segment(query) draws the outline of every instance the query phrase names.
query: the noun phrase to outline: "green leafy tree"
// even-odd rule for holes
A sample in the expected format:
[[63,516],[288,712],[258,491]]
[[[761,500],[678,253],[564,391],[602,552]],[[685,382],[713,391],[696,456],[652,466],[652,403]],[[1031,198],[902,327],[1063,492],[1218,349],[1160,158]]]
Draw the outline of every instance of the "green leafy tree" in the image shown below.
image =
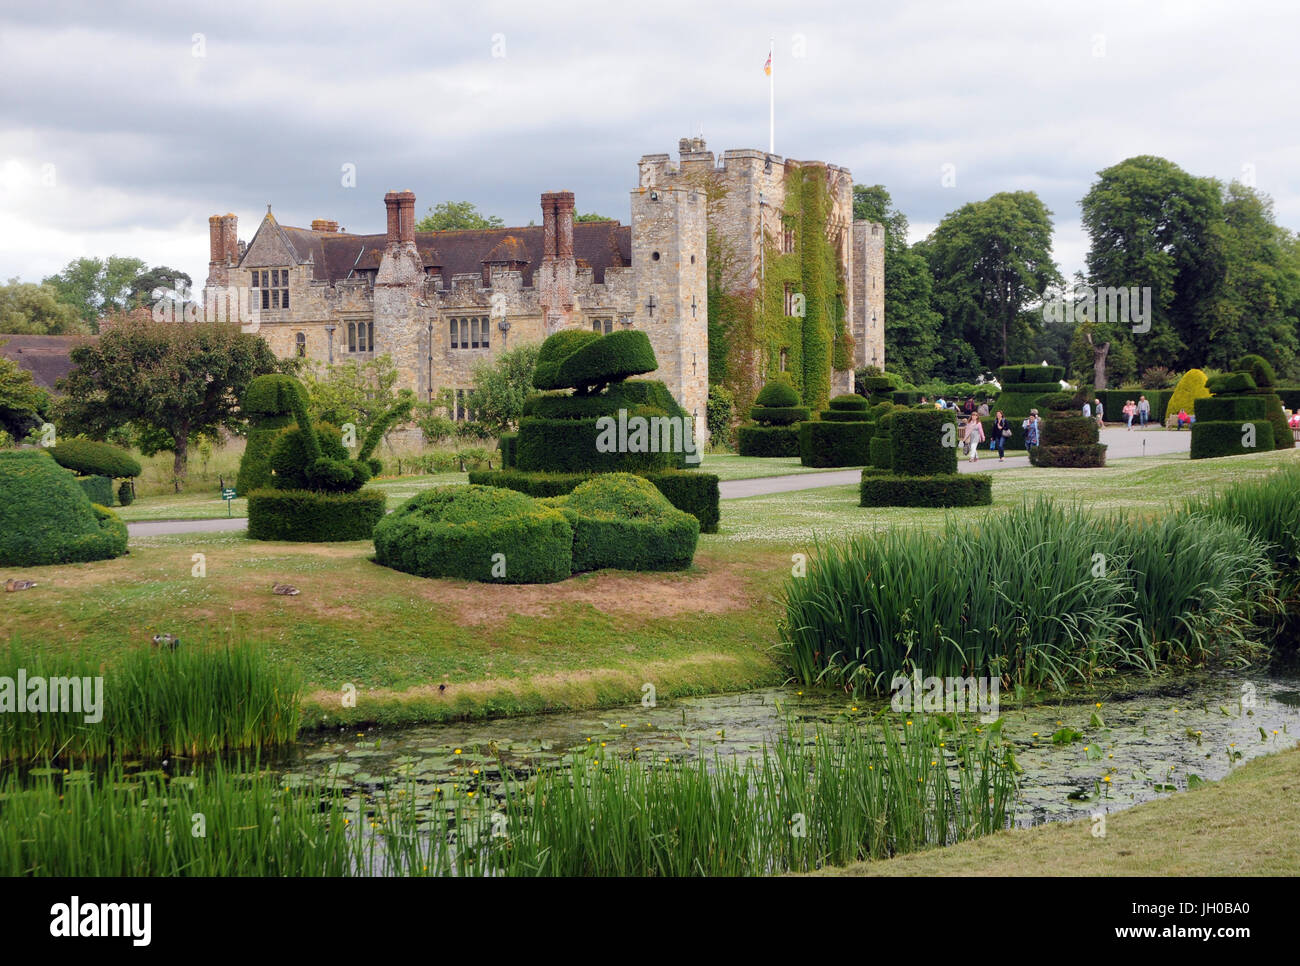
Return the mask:
[[[188,295],[192,286],[192,279],[188,273],[165,266],[155,266],[136,276],[131,285],[128,297],[129,307],[152,306],[156,298],[167,297],[166,293],[175,293],[182,296]],[[153,293],[160,290],[160,294],[156,297]]]
[[174,486],[180,493],[187,475],[188,446],[198,435],[236,427],[242,421],[237,402],[252,378],[281,370],[264,338],[242,332],[237,324],[158,323],[153,320],[123,316],[94,343],[72,349],[73,371],[59,384],[63,394],[59,423],[62,433],[81,433],[101,440],[113,429],[132,423],[166,435],[174,460]]
[[524,400],[533,392],[533,374],[536,367],[540,345],[528,343],[506,351],[490,362],[482,361],[474,367],[474,387],[468,395],[466,405],[475,415],[475,420],[497,437],[516,427],[522,414]]
[[429,208],[428,214],[417,222],[415,227],[417,231],[426,232],[449,230],[486,229],[505,227],[502,219],[496,216],[486,216],[479,212],[475,204],[468,201],[445,201]]
[[[1028,344],[1034,333],[1025,329],[1035,317],[1024,310],[1042,299],[1049,286],[1061,284],[1061,275],[1051,256],[1052,215],[1035,192],[1000,192],[983,201],[969,203],[944,218],[923,246],[934,280],[934,302],[944,320],[943,339],[948,365],[967,353],[950,351],[947,346],[966,343],[984,370],[1009,363],[1010,349],[1017,344]],[[962,373],[945,372],[952,379]]]
[[0,427],[13,439],[21,439],[36,425],[42,421],[42,416],[49,410],[50,396],[40,387],[36,386],[29,372],[7,357],[0,356]]
[[933,307],[933,280],[925,256],[907,244],[909,225],[906,215],[893,206],[892,199],[884,185],[854,185],[854,219],[882,223],[885,231],[884,290],[884,319],[887,356],[890,368],[914,382],[926,379],[939,360],[938,349],[942,318]]
[[1223,275],[1224,234],[1220,186],[1214,179],[1194,177],[1165,158],[1138,155],[1102,171],[1081,203],[1083,224],[1091,239],[1086,261],[1091,287],[1151,288],[1151,331],[1131,334],[1139,369],[1160,365],[1181,368],[1200,363],[1206,340],[1214,330],[1213,315],[1220,300]]
[[58,294],[58,299],[73,307],[79,318],[97,328],[99,316],[118,310],[132,307],[132,291],[136,280],[145,270],[145,263],[137,258],[114,255],[105,260],[89,257],[74,259],[60,273],[47,277],[42,284],[51,286]]
[[614,221],[615,219],[593,212],[574,215],[574,219],[575,223],[586,222],[605,222]]
[[398,373],[391,357],[387,354],[362,362],[351,360],[333,365],[304,369],[301,378],[307,389],[310,415],[314,421],[339,426],[349,422],[355,424],[359,438],[370,430],[370,426],[395,403]]
[[0,333],[13,334],[46,335],[79,334],[89,333],[90,329],[81,319],[72,306],[60,300],[58,290],[46,284],[24,283],[13,277],[7,284],[0,286]]

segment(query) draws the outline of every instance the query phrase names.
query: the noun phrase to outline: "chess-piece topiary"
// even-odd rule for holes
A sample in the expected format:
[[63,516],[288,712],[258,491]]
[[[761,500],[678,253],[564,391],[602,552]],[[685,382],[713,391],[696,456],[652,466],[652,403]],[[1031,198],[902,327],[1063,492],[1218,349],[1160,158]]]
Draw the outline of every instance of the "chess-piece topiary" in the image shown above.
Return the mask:
[[[958,474],[957,454],[960,430],[957,415],[951,411],[900,406],[882,418],[888,434],[889,461],[885,472],[878,466],[864,468],[860,486],[860,505],[865,507],[880,506],[942,507],[985,505],[992,504],[991,477],[986,474]],[[874,438],[873,448],[879,448]]]
[[1045,410],[1040,431],[1040,445],[1029,448],[1030,465],[1041,467],[1104,467],[1107,445],[1099,443],[1099,427],[1092,417],[1082,415],[1082,407],[1087,397],[1086,393],[1057,392],[1038,397],[1037,407]]
[[757,396],[749,415],[754,424],[740,427],[737,436],[739,455],[758,457],[787,457],[800,455],[798,424],[810,418],[809,408],[799,405],[799,397],[787,374],[781,373],[766,384]]
[[[870,442],[874,428],[868,417],[869,400],[858,394],[843,394],[830,399],[827,410],[819,413],[817,419],[799,423],[800,458],[802,465],[813,467],[864,466],[870,462]],[[887,401],[892,395],[884,397]]]
[[[1193,412],[1195,419],[1191,426],[1190,458],[1195,459],[1212,458],[1271,451],[1275,448],[1275,429],[1268,417],[1268,396],[1260,394],[1251,371],[1238,371],[1215,376],[1207,380],[1205,388],[1213,395],[1195,398]],[[1283,422],[1283,431],[1289,441],[1292,434]]]

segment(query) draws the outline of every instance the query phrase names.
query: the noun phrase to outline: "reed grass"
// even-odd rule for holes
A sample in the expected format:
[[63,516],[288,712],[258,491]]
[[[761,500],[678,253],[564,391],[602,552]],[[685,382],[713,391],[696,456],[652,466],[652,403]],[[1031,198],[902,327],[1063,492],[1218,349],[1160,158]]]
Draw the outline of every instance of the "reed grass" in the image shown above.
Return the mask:
[[1150,522],[1115,515],[1099,516],[1040,497],[996,516],[949,518],[940,535],[905,529],[818,548],[805,576],[786,580],[786,614],[780,625],[785,659],[800,683],[835,683],[874,693],[886,692],[894,674],[949,676],[989,675],[1034,688],[1091,682],[1099,674],[1127,670],[1151,671],[1171,662],[1198,664],[1257,651],[1257,613],[1274,608],[1276,573],[1263,544],[1236,521],[1182,510]]
[[753,758],[658,762],[627,760],[595,752],[568,766],[507,783],[503,801],[474,796],[469,787],[433,796],[414,785],[390,786],[367,805],[325,785],[285,787],[265,772],[238,773],[215,761],[188,778],[168,778],[158,771],[132,777],[114,762],[99,776],[36,768],[21,782],[13,772],[0,781],[0,875],[98,876],[103,875],[392,875],[589,876],[748,875],[810,869],[957,842],[1005,828],[1014,818],[1014,770],[995,737],[951,730],[920,716],[903,724],[892,720],[806,732],[797,726]]
[[0,676],[17,680],[21,668],[28,678],[57,676],[102,679],[102,720],[89,723],[83,710],[0,713],[0,761],[25,761],[102,759],[112,754],[129,757],[195,756],[272,747],[292,742],[298,733],[303,688],[296,672],[270,663],[261,648],[243,641],[220,646],[188,644],[177,649],[138,648],[103,668],[85,658],[53,657],[12,640],[8,652],[0,652]]

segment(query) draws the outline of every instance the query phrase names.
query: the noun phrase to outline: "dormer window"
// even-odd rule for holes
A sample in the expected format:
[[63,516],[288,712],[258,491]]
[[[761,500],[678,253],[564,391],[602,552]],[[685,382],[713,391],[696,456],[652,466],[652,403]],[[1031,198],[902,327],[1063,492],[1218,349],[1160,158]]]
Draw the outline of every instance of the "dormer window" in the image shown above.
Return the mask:
[[252,307],[267,310],[289,309],[290,305],[289,284],[289,268],[274,268],[272,269],[255,269],[251,271]]

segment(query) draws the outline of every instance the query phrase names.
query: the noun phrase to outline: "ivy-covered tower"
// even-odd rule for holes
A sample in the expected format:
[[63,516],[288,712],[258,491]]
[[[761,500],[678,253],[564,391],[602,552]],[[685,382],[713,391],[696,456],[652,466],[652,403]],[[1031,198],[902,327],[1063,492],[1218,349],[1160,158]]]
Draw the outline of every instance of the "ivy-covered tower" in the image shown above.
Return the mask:
[[730,385],[743,400],[752,398],[758,387],[777,372],[788,371],[806,406],[823,409],[830,396],[852,391],[854,366],[884,363],[883,228],[870,222],[853,222],[853,179],[847,168],[822,162],[798,161],[752,149],[726,150],[719,161],[701,138],[681,139],[679,160],[675,165],[667,154],[645,155],[639,163],[641,192],[687,186],[704,191],[708,209],[709,352],[712,364],[710,379]]

